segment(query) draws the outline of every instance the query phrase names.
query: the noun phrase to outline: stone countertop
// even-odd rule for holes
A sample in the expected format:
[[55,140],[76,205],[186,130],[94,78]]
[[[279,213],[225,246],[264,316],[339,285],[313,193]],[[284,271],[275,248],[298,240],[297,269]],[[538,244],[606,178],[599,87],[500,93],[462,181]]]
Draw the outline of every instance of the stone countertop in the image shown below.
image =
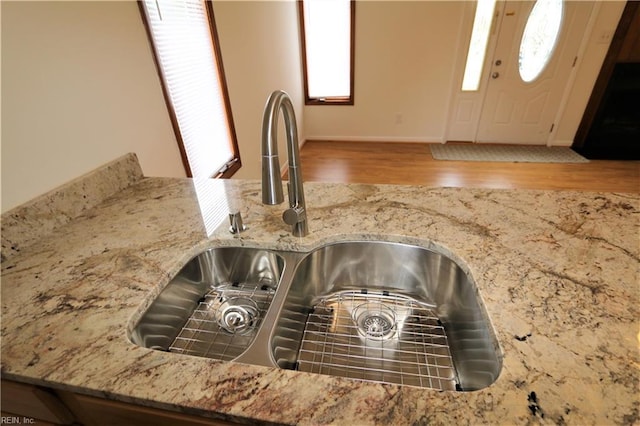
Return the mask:
[[[383,185],[305,183],[310,234],[303,238],[293,237],[280,217],[284,206],[263,206],[260,201],[259,181],[146,178],[132,172],[133,180],[99,202],[80,210],[75,217],[22,244],[2,242],[2,378],[176,411],[240,422],[258,421],[293,424],[452,424],[469,423],[634,424],[640,422],[639,384],[639,200],[638,194],[437,188]],[[487,389],[471,392],[441,392],[407,386],[370,383],[286,370],[179,355],[139,347],[129,342],[128,333],[150,302],[187,260],[207,247],[237,245],[300,251],[308,251],[327,242],[356,239],[404,242],[430,247],[434,244],[459,259],[473,275],[503,351],[503,369],[497,381]],[[228,212],[239,209],[249,230],[235,236],[228,233]],[[10,224],[16,236],[20,226],[34,227],[30,221],[12,211],[3,216],[3,234]],[[41,210],[33,215],[42,220]]]

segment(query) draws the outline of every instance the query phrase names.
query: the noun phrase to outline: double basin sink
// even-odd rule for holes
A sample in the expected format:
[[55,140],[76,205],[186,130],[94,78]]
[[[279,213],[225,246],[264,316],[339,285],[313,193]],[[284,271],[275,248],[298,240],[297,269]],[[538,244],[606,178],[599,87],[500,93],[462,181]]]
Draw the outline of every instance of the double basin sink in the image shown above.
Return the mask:
[[379,241],[355,241],[329,244],[306,253],[239,247],[220,247],[208,249],[190,260],[151,303],[140,319],[132,325],[129,337],[133,343],[148,348],[181,354],[345,377],[360,380],[416,386],[441,390],[470,391],[487,387],[497,379],[502,367],[502,356],[488,316],[480,300],[475,282],[455,261],[439,252],[417,246]]

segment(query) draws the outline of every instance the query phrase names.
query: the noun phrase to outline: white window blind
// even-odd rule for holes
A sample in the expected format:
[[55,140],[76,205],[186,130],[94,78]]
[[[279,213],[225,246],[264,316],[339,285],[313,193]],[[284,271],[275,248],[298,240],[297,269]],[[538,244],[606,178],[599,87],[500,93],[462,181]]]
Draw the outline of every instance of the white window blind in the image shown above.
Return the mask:
[[304,0],[303,4],[304,34],[308,91],[308,98],[347,98],[351,96],[351,4],[350,0]]
[[192,177],[213,177],[235,156],[227,112],[206,7],[203,0],[145,0],[143,6],[156,52],[157,61],[163,78],[167,95],[173,108]]

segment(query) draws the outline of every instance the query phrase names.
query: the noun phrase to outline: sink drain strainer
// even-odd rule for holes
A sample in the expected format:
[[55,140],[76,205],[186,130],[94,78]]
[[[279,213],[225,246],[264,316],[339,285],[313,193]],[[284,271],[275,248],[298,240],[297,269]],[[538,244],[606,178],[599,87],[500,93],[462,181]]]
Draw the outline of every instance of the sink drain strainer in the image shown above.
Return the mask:
[[259,314],[258,308],[255,302],[249,298],[241,297],[232,297],[223,302],[217,309],[216,314],[216,320],[221,328],[231,333],[242,333],[251,330],[255,324],[255,320]]
[[213,287],[199,300],[198,304],[178,334],[167,349],[172,352],[221,360],[231,360],[237,357],[247,349],[253,341],[275,292],[274,288],[262,283],[239,282]]
[[393,310],[381,303],[375,302],[366,302],[356,307],[353,312],[353,319],[357,326],[358,333],[367,338],[375,340],[382,340],[392,337],[395,333],[395,315]]

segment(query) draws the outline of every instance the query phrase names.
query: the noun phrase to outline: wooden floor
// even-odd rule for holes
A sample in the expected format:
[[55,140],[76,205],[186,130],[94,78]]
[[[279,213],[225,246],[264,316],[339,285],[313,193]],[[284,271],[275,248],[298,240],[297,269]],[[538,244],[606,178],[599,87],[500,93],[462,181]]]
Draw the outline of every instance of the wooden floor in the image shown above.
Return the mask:
[[404,143],[307,141],[301,149],[301,162],[304,181],[363,183],[416,184],[439,187],[502,188],[634,192],[640,192],[640,161],[622,161],[592,160],[588,163],[523,163],[444,161],[434,160],[426,143]]

